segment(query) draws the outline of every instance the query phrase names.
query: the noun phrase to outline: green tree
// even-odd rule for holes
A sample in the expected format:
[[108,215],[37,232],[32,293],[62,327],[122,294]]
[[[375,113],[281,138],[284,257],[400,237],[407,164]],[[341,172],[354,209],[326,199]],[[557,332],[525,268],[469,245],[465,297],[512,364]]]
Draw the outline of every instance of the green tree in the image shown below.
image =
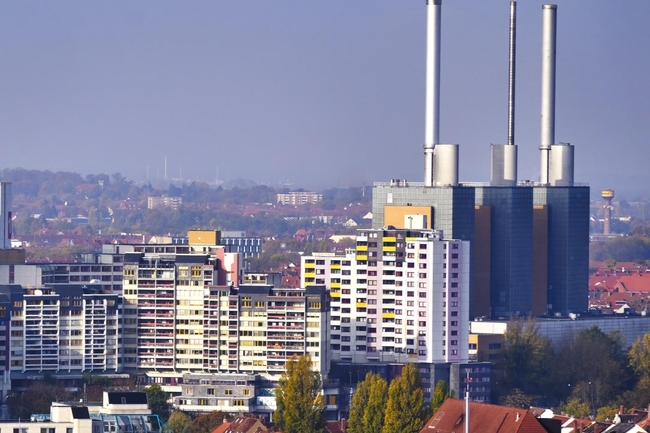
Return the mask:
[[505,343],[500,362],[504,375],[504,381],[507,388],[520,388],[524,393],[531,394],[539,393],[546,382],[548,377],[549,360],[552,354],[552,350],[548,339],[539,335],[538,328],[534,319],[515,318],[510,321],[504,335]]
[[159,384],[155,384],[148,386],[145,390],[147,397],[148,404],[153,414],[159,415],[162,419],[166,420],[170,417],[170,412],[169,395],[165,392],[164,392]]
[[374,374],[370,376],[370,382],[368,403],[363,417],[364,433],[381,433],[384,425],[384,414],[388,397],[388,383],[378,374]]
[[590,408],[588,403],[585,403],[575,398],[570,398],[563,410],[569,415],[576,418],[585,418],[589,416],[590,412]]
[[646,377],[642,377],[633,389],[623,392],[620,398],[620,402],[626,407],[648,407],[650,404],[650,378]]
[[190,416],[185,413],[181,411],[174,411],[170,416],[167,423],[170,427],[174,433],[186,433],[190,432],[192,420]]
[[373,374],[368,372],[364,380],[358,383],[356,390],[352,398],[349,414],[348,425],[347,429],[349,433],[365,433],[363,422],[364,414],[368,404],[370,389],[370,379]]
[[510,393],[501,400],[501,405],[512,407],[524,409],[528,409],[532,406],[532,401],[531,397],[527,395],[520,389],[514,388]]
[[219,411],[213,411],[209,413],[199,416],[193,420],[192,420],[190,428],[191,428],[191,433],[211,433],[214,429],[222,424],[224,420],[228,420],[227,414],[223,412]]
[[650,377],[650,333],[646,333],[645,335],[639,337],[631,346],[628,351],[629,364],[634,370],[637,375],[641,377]]
[[382,430],[383,433],[392,433],[396,432],[405,433],[418,433],[423,426],[425,421],[424,416],[424,395],[421,384],[421,379],[415,364],[410,363],[403,368],[402,374],[394,379],[391,383],[388,392],[388,398],[385,415],[384,426]]
[[281,377],[278,386],[275,391],[277,408],[273,416],[274,422],[278,430],[288,433],[320,433],[325,431],[325,423],[324,413],[325,405],[321,393],[322,385],[320,373],[312,371],[312,360],[308,354],[300,357],[294,357],[287,362],[285,371]]
[[49,377],[33,383],[28,389],[23,392],[12,391],[7,397],[6,402],[13,418],[29,418],[32,413],[50,413],[51,402],[71,400],[71,395],[64,387],[53,382]]
[[[620,393],[631,386],[626,368],[628,362],[624,345],[624,340],[619,330],[608,334],[603,333],[596,325],[578,332],[573,340],[568,340],[567,344],[558,352],[562,354],[562,362],[556,363],[561,383],[572,383],[577,385],[573,389],[573,397],[588,403],[593,413],[599,407],[607,405]],[[598,358],[598,362],[593,361]]]
[[615,404],[598,408],[597,413],[596,419],[600,422],[608,420],[611,421],[618,412],[619,410],[619,405]]
[[449,395],[449,391],[447,383],[443,380],[439,380],[435,387],[433,396],[431,399],[429,407],[429,416],[433,415],[442,405],[445,402]]

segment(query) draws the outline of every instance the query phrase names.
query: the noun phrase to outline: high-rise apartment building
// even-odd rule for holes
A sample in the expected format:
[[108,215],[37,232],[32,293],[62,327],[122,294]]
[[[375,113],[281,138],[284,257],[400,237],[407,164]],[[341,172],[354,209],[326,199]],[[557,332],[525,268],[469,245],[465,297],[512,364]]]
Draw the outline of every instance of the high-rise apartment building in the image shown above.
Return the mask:
[[5,315],[8,325],[6,334],[11,336],[5,343],[6,357],[5,374],[15,381],[27,379],[37,373],[78,373],[86,372],[105,373],[118,373],[121,369],[120,361],[121,338],[120,334],[121,304],[119,295],[103,293],[96,289],[84,289],[81,285],[61,286],[54,288],[24,289],[18,285],[1,285],[0,290],[0,314]]
[[440,363],[466,361],[468,356],[469,285],[470,279],[469,242],[443,239],[441,233],[429,230],[411,230],[388,227],[383,229],[358,230],[356,249],[347,251],[345,255],[325,253],[302,257],[302,285],[323,284],[330,288],[331,304],[330,352],[333,360],[357,363],[373,362],[403,362]]

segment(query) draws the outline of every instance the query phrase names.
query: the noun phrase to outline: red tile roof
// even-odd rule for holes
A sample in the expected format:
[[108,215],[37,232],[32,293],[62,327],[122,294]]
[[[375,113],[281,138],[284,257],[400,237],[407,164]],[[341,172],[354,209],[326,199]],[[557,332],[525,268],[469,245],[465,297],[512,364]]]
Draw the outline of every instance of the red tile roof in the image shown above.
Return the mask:
[[[529,410],[471,402],[470,407],[470,433],[548,433],[545,429]],[[465,431],[465,416],[464,401],[456,399],[447,399],[440,408],[425,425],[420,433],[456,433]]]
[[236,417],[231,423],[224,423],[211,432],[214,433],[247,433],[268,432],[268,429],[256,418],[247,417],[241,416]]

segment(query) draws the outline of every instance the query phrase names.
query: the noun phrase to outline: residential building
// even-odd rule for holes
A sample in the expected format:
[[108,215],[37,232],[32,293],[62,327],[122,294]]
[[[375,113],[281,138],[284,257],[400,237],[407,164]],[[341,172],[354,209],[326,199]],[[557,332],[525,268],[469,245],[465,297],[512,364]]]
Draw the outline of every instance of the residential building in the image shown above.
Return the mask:
[[80,379],[85,371],[97,374],[115,374],[121,372],[121,337],[120,333],[121,317],[121,300],[117,294],[102,293],[100,289],[84,288],[80,285],[60,286],[54,288],[24,289],[18,285],[1,285],[0,290],[0,314],[8,318],[5,334],[12,337],[6,339],[3,346],[5,352],[4,375],[4,384],[10,379],[13,387],[22,388],[32,379],[46,373]]
[[148,209],[153,209],[161,207],[168,207],[174,209],[178,209],[182,204],[182,197],[170,197],[166,195],[160,196],[153,196],[148,197]]
[[211,433],[261,433],[270,431],[267,428],[258,418],[254,417],[238,416],[231,422],[225,422],[214,430]]
[[283,205],[295,205],[314,204],[318,203],[322,201],[322,194],[314,192],[304,191],[295,191],[293,192],[277,194],[276,202]]
[[[149,377],[166,385],[179,385],[175,405],[179,410],[196,411],[210,411],[217,410],[263,414],[269,417],[276,407],[272,390],[285,370],[286,362],[295,356],[311,355],[312,368],[326,378],[330,369],[329,338],[329,297],[324,286],[311,286],[305,289],[284,289],[262,284],[242,285],[238,288],[210,287],[202,305],[189,306],[200,313],[186,319],[183,299],[175,314],[176,340],[171,341],[158,338],[155,348],[150,342],[156,339],[156,331],[148,332],[151,324],[141,322],[145,329],[137,335],[142,338],[138,351],[138,358],[146,362],[139,369],[147,368]],[[168,347],[173,347],[174,356],[166,351]],[[174,386],[166,388],[174,391]]]
[[256,409],[256,397],[259,392],[258,376],[254,374],[225,373],[221,374],[203,373],[184,373],[182,380],[182,394],[174,398],[174,407],[185,412],[201,412],[217,410],[224,412],[238,411],[244,413],[253,413]]
[[[448,398],[419,432],[424,433],[434,432],[439,433],[447,433],[468,431],[472,433],[482,433],[486,432],[497,433],[562,433],[561,425],[559,421],[547,419],[537,419],[528,409],[523,409],[472,402],[469,403],[469,416],[465,409],[466,402],[460,399]],[[469,422],[469,426],[465,425]]]
[[467,242],[443,239],[441,233],[428,230],[400,230],[389,227],[381,230],[358,230],[356,250],[348,250],[344,256],[327,253],[302,257],[303,280],[301,285],[324,284],[329,287],[332,300],[331,333],[331,351],[333,359],[361,363],[369,361],[396,362],[451,362],[467,360],[467,327],[464,323],[469,316],[467,300],[469,293],[469,246]]

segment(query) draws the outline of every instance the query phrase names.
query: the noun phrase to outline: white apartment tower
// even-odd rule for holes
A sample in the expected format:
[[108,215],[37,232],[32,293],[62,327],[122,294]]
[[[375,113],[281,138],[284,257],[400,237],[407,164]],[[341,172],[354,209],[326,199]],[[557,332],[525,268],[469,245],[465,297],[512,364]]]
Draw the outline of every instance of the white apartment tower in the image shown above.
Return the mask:
[[469,287],[470,277],[469,242],[444,239],[441,232],[429,230],[410,230],[388,227],[383,229],[358,230],[356,248],[341,255],[330,253],[316,254],[302,258],[303,275],[301,285],[324,284],[329,288],[331,299],[331,327],[330,344],[332,360],[350,361],[354,363],[379,362],[408,362],[431,363],[464,362],[468,360]]

